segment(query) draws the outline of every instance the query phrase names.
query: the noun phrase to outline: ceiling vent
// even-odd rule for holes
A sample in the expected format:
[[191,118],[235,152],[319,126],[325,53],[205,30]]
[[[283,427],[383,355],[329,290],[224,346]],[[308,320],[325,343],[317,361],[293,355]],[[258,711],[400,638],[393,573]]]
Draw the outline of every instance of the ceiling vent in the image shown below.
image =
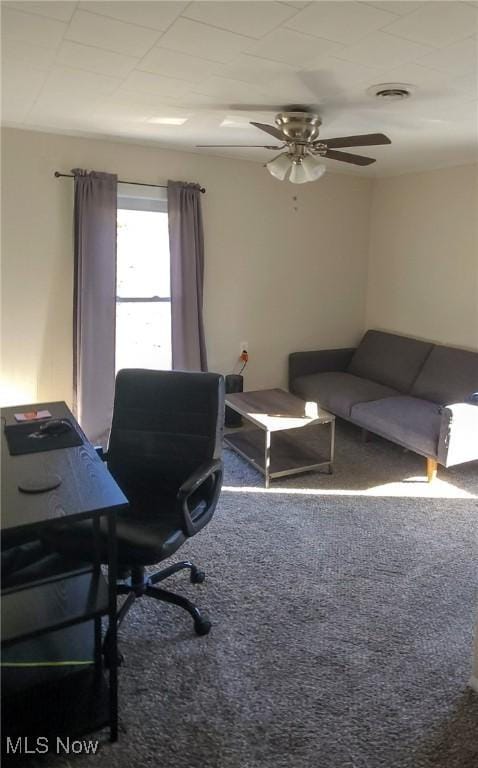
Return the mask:
[[398,101],[407,99],[411,97],[415,89],[413,85],[398,83],[382,83],[380,84],[371,86],[367,89],[367,93],[371,96],[377,99],[387,101]]

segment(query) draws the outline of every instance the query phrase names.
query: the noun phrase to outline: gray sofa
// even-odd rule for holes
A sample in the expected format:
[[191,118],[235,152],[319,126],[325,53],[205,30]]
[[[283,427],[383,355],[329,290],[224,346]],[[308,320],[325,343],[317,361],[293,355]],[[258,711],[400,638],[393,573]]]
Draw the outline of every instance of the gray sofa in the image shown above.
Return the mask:
[[446,467],[478,459],[478,353],[418,340],[375,330],[368,330],[356,349],[339,349],[292,353],[289,357],[289,390],[304,400],[319,402],[322,407],[366,430],[377,434],[427,458],[427,474],[430,481],[436,475],[437,463]]

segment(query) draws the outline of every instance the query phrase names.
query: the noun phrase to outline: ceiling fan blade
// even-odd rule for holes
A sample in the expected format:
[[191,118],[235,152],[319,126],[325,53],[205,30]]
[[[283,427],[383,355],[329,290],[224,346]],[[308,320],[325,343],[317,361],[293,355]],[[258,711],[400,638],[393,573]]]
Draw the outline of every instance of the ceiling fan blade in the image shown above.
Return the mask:
[[252,121],[251,120],[250,124],[271,135],[283,142],[283,135],[281,131],[276,127],[270,125]]
[[209,144],[205,145],[196,145],[197,148],[212,148],[225,147],[234,148],[232,147],[239,148],[261,148],[271,150],[281,149],[286,146],[284,144],[280,146],[274,145],[214,145]]
[[319,139],[319,142],[330,148],[352,147],[369,146],[391,144],[391,140],[385,135],[380,133],[374,134],[364,134],[344,137],[340,137],[332,139]]
[[356,165],[363,166],[369,165],[377,161],[372,158],[362,156],[349,153],[335,151],[333,150],[328,150],[325,155],[326,158],[332,159]]

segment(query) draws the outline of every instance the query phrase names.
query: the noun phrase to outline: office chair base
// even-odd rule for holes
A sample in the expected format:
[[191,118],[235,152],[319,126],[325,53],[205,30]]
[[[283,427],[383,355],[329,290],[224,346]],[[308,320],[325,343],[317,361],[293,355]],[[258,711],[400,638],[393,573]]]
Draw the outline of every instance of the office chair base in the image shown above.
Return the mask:
[[197,568],[191,561],[181,561],[159,571],[149,577],[149,583],[153,585],[163,581],[171,575],[181,570],[186,569],[190,569],[190,583],[197,584],[204,582],[205,578],[205,573]]
[[[126,599],[118,611],[117,616],[118,629],[136,599],[144,595],[181,607],[191,615],[194,621],[194,626],[196,634],[201,636],[209,633],[212,625],[208,618],[202,614],[199,608],[186,598],[156,585],[178,571],[186,569],[190,570],[190,581],[194,584],[204,583],[206,574],[189,561],[181,561],[151,575],[146,575],[144,567],[136,566],[131,568],[131,576],[125,580],[117,583],[117,595],[126,595]],[[108,632],[104,641],[103,649],[106,667],[110,661]],[[119,665],[123,660],[122,655],[118,654],[117,659]]]
[[161,601],[180,606],[186,610],[193,618],[196,634],[201,635],[209,634],[211,626],[211,622],[201,613],[200,609],[183,596],[168,591],[153,585],[147,585],[145,594]]

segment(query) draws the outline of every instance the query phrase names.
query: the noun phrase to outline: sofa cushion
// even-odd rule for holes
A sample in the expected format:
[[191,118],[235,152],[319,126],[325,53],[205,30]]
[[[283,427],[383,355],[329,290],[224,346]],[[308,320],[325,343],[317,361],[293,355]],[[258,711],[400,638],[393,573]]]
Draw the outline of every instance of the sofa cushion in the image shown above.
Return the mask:
[[417,397],[424,398],[442,404],[451,404],[468,401],[472,394],[478,391],[478,352],[467,351],[445,346],[435,346],[430,354],[412,387],[411,394]]
[[305,400],[317,401],[323,408],[348,419],[353,405],[365,401],[386,398],[399,393],[392,389],[347,373],[337,372],[327,372],[298,377],[294,383],[294,393]]
[[357,404],[352,409],[352,418],[355,423],[390,440],[428,457],[437,457],[441,418],[440,406],[428,401],[408,396],[398,396],[375,401]]
[[409,391],[423,364],[433,348],[433,344],[375,330],[369,330],[364,336],[353,356],[348,369],[349,373],[377,382],[405,393]]

